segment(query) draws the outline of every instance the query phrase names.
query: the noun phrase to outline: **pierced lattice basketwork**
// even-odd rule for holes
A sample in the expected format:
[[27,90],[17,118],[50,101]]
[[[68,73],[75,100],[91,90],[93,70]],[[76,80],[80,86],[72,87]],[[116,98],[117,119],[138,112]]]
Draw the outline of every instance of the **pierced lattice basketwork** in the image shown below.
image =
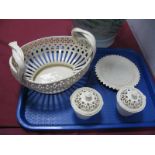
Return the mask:
[[48,37],[42,38],[31,42],[26,44],[20,48],[17,44],[17,42],[12,42],[9,44],[12,48],[12,56],[9,61],[11,71],[15,78],[23,85],[31,89],[35,90],[39,92],[51,94],[61,92],[69,88],[76,82],[85,74],[89,67],[91,62],[94,57],[96,50],[96,45],[94,36],[90,33],[84,30],[75,27],[72,31],[72,36]]
[[74,91],[72,95],[70,97],[71,104],[74,110],[78,117],[83,119],[87,119],[95,115],[100,112],[100,111],[102,108],[104,103],[101,95],[98,91],[92,88],[88,87],[83,87],[81,88],[80,88]]
[[145,108],[146,104],[146,97],[139,89],[132,87],[125,87],[121,89],[120,89],[117,94],[116,99],[117,97],[117,108],[119,113],[124,116],[129,116],[142,111]]

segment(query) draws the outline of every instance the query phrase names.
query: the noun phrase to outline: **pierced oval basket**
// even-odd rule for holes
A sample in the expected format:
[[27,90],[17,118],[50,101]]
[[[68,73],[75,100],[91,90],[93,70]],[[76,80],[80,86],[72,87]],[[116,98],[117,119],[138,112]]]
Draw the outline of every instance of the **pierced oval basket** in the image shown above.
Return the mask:
[[95,39],[93,35],[87,31],[83,30],[79,28],[75,28],[71,31],[72,36],[55,36],[42,38],[28,43],[24,45],[20,48],[15,41],[8,44],[12,49],[12,55],[9,60],[10,69],[13,75],[21,84],[29,88],[43,93],[52,94],[64,91],[70,87],[82,77],[87,71],[90,65],[90,64],[94,57],[96,50],[96,43]]

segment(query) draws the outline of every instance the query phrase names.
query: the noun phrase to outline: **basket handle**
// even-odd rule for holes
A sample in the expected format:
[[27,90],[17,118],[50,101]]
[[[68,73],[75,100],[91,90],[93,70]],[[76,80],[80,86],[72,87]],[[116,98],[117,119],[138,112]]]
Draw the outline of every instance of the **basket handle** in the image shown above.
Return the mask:
[[96,51],[96,40],[93,34],[87,31],[80,28],[73,28],[71,32],[71,34],[76,41],[79,41],[81,39],[85,39],[89,45],[92,50],[91,57],[92,55],[92,60],[94,58]]
[[23,79],[22,78],[24,71],[25,67],[24,60],[24,55],[22,50],[18,45],[16,41],[12,41],[14,42],[10,42],[8,45],[12,48],[12,57],[13,57],[15,61],[18,66],[16,68],[12,65],[12,61],[8,63],[10,63],[10,65],[11,69],[14,70],[17,75],[18,80],[19,79]]

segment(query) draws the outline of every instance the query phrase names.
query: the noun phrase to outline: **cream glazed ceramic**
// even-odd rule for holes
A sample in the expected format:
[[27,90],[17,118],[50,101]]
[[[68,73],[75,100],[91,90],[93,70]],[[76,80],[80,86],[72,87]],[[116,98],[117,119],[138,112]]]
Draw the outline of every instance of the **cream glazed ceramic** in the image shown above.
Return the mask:
[[78,117],[82,119],[88,119],[93,116],[100,112],[100,111],[102,108],[104,103],[102,97],[99,92],[94,89],[87,87],[83,87],[81,88],[80,88],[73,92],[73,93],[70,98],[71,104],[73,109]]
[[142,111],[145,108],[146,104],[146,97],[141,91],[136,88],[132,87],[126,87],[121,89],[120,89],[117,94],[117,108],[119,113],[123,116],[129,116],[137,113]]
[[87,31],[83,30],[79,28],[75,28],[71,31],[72,36],[54,36],[42,38],[28,43],[24,45],[20,48],[15,41],[8,44],[12,49],[12,55],[10,58],[9,63],[11,71],[15,78],[23,85],[29,88],[43,93],[52,94],[64,91],[70,87],[82,77],[87,71],[89,67],[91,62],[93,59],[96,52],[96,43],[95,39],[93,35]]
[[99,60],[96,65],[95,70],[97,76],[100,81],[105,85],[110,88],[118,90],[126,86],[136,86],[138,83],[140,79],[140,73],[137,67],[133,62],[126,58],[122,56],[116,55],[107,55]]

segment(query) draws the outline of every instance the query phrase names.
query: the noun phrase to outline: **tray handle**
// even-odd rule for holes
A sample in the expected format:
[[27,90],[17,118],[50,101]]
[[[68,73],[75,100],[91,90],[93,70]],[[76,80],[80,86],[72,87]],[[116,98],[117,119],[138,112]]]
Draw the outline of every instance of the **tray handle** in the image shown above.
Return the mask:
[[94,57],[96,52],[96,40],[93,34],[87,31],[80,28],[73,28],[71,32],[72,37],[78,42],[79,41],[81,40],[79,39],[85,39],[89,45],[92,51],[92,53],[90,53],[90,54],[92,58],[92,61]]
[[[24,60],[24,55],[22,50],[18,45],[16,41],[12,41],[14,42],[10,42],[8,45],[12,48],[12,57],[10,59],[9,63],[12,70],[15,72],[17,79],[21,80],[24,72],[25,67]],[[15,62],[17,64],[16,68],[12,63],[12,58],[13,58]]]

